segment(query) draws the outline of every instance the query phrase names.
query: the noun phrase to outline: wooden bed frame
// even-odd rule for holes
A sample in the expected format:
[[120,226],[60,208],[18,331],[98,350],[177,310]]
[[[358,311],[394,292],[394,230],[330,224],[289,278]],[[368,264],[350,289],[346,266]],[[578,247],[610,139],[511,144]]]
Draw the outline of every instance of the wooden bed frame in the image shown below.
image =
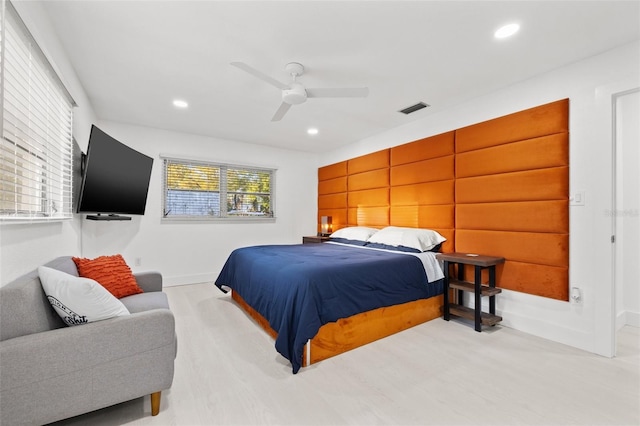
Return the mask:
[[[348,351],[436,318],[442,315],[443,296],[439,295],[428,299],[421,299],[403,304],[380,308],[351,316],[322,326],[315,337],[306,344],[303,356],[302,367],[307,366]],[[273,338],[277,338],[277,332],[271,328],[267,320],[244,301],[237,292],[232,291],[232,299]]]

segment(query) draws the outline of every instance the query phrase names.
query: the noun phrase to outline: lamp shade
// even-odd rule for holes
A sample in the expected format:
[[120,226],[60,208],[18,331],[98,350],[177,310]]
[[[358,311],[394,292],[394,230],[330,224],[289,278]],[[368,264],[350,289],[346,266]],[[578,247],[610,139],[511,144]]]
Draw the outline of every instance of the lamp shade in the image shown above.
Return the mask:
[[331,234],[332,232],[332,217],[330,216],[322,216],[321,219],[321,235],[323,236],[327,236]]

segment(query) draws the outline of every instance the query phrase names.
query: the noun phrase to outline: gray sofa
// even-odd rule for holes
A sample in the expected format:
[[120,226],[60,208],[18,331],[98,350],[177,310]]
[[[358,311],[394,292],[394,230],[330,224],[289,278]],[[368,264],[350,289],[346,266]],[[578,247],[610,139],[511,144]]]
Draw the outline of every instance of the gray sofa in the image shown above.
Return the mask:
[[[74,416],[151,394],[151,412],[153,416],[159,412],[161,391],[170,388],[173,380],[177,344],[174,317],[170,310],[166,294],[162,292],[162,276],[156,272],[135,274],[137,283],[145,292],[120,299],[132,314],[68,328],[51,306],[42,289],[36,270],[0,288],[0,425],[43,424]],[[62,257],[49,262],[46,266],[77,276],[77,270],[71,257]]]

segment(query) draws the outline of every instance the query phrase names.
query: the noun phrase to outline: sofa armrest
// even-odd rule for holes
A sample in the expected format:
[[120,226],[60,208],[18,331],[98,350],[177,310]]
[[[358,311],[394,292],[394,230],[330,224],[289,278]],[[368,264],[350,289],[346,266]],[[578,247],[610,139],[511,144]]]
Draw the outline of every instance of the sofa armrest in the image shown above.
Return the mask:
[[0,387],[2,391],[50,379],[74,372],[87,371],[102,364],[160,348],[176,344],[174,315],[167,309],[156,309],[150,311],[142,312],[78,326],[67,327],[10,339],[0,342]]
[[138,285],[142,288],[144,292],[162,291],[163,287],[163,283],[162,276],[160,272],[152,271],[143,272],[135,273],[134,276],[136,280]]

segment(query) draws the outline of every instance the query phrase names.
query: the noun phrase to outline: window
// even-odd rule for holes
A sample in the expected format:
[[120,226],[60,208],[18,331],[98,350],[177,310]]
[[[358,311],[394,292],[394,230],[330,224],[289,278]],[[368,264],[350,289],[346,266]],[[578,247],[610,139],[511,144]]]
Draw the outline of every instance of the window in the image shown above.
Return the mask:
[[65,219],[72,217],[72,109],[75,104],[10,2],[6,1],[3,15],[0,21],[0,67],[2,136],[0,140],[0,220],[5,221]]
[[163,219],[217,220],[272,220],[274,216],[274,170],[232,165],[167,158],[164,158],[163,197]]

